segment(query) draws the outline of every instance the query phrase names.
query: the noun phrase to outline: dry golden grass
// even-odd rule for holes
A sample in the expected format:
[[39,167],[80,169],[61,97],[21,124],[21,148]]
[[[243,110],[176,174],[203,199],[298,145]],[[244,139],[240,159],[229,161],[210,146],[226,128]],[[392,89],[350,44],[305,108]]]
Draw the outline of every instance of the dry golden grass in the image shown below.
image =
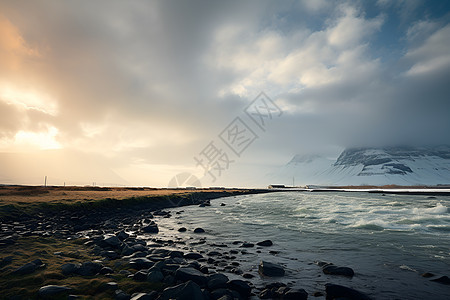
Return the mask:
[[136,188],[111,188],[89,187],[53,187],[31,186],[0,186],[0,205],[35,203],[68,203],[86,200],[100,200],[110,198],[120,200],[134,197],[163,196],[192,193],[198,191],[220,192],[224,190],[196,189],[198,190],[173,189]]
[[145,196],[158,196],[184,193],[188,192],[186,190],[153,189],[145,188],[141,189],[119,188],[105,188],[61,187],[49,187],[27,186],[4,186],[0,188],[0,203],[3,204],[26,203],[32,203],[45,202],[49,203],[56,202],[72,202],[82,200],[99,200],[108,198],[121,199]]

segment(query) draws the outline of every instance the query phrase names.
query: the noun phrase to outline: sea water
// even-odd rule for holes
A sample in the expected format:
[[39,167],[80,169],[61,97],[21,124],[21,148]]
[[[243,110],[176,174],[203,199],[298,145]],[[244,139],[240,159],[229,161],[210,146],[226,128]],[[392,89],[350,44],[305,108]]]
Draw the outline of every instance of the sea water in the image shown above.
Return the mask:
[[[202,208],[195,206],[173,209],[174,217],[159,220],[160,238],[192,240],[184,246],[184,250],[206,253],[216,249],[214,245],[227,244],[228,248],[220,248],[221,252],[232,249],[245,250],[246,254],[238,255],[236,259],[242,271],[255,275],[251,282],[259,288],[272,281],[281,281],[292,287],[305,289],[311,295],[316,292],[324,292],[325,283],[333,283],[351,287],[367,294],[375,299],[450,299],[450,286],[430,281],[444,275],[450,276],[450,196],[386,195],[354,192],[278,192],[265,194],[249,195],[211,200],[212,206]],[[283,265],[287,274],[281,278],[263,278],[258,275],[258,265],[261,259]],[[325,275],[316,262],[331,262],[338,266],[350,267],[356,272],[353,278]],[[234,245],[232,241],[244,241],[255,243],[267,239],[273,240],[274,245],[270,247],[239,248],[240,244]],[[203,227],[206,232],[200,235],[192,232],[195,227]],[[434,278],[425,278],[420,275],[426,272],[436,274]],[[187,232],[180,234],[177,230],[181,226],[189,228]],[[197,245],[198,239],[206,241],[203,245]],[[236,275],[226,274],[233,278],[240,278]]]

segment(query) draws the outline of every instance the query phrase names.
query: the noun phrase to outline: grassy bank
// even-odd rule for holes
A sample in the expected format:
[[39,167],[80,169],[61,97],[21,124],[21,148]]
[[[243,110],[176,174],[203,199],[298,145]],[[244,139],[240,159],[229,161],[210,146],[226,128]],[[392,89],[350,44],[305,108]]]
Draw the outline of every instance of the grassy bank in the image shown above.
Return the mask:
[[[199,190],[191,191],[181,190],[153,189],[149,190],[123,189],[115,189],[115,193],[106,187],[105,189],[99,188],[91,190],[86,188],[79,190],[57,188],[29,187],[24,191],[20,186],[15,189],[9,189],[10,194],[0,192],[0,221],[5,221],[18,220],[40,214],[55,213],[62,211],[111,211],[121,209],[135,210],[144,209],[162,209],[201,203],[203,201],[224,197],[267,192],[266,190],[250,189],[218,190]],[[80,199],[79,192],[83,192],[83,199]],[[118,196],[117,198],[107,197],[112,195]]]
[[[116,269],[114,275],[79,276],[66,276],[61,273],[61,266],[66,263],[80,263],[102,258],[92,255],[91,247],[84,245],[85,240],[62,240],[49,237],[20,237],[14,246],[7,247],[2,249],[2,257],[13,256],[12,262],[3,266],[0,269],[0,289],[2,292],[0,299],[13,299],[15,295],[21,299],[36,299],[39,288],[46,285],[62,285],[72,288],[71,294],[75,294],[85,299],[100,299],[105,298],[109,299],[113,298],[114,291],[107,288],[107,283],[112,281],[117,283],[125,290],[131,293],[153,290],[160,290],[164,285],[147,282],[139,282],[118,273],[122,266],[110,261],[103,261],[103,265]],[[30,274],[25,275],[13,274],[11,271],[35,259],[41,259],[46,266]]]

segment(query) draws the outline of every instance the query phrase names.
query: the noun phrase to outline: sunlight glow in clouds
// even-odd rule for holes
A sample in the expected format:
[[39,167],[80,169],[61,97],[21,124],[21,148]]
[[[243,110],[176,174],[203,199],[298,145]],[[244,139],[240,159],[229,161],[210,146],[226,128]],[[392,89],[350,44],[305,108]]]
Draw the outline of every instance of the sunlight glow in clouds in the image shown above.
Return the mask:
[[17,132],[12,142],[7,145],[7,150],[14,152],[22,152],[27,151],[40,150],[61,149],[62,145],[55,139],[58,134],[58,129],[54,127],[49,127],[46,131],[34,132],[26,131],[20,130],[22,131]]
[[18,88],[13,88],[10,86],[4,85],[0,87],[0,99],[1,99],[8,104],[12,104],[17,106],[19,108],[28,110],[29,109],[34,109],[53,116],[56,116],[58,112],[57,102],[53,100],[50,96],[43,93],[27,91],[24,91]]

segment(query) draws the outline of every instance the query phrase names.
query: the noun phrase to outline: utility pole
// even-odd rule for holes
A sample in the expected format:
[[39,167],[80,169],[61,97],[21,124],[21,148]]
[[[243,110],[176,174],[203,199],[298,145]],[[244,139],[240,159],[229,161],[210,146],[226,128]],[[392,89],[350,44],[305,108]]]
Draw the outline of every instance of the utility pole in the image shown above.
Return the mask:
[[45,176],[45,180],[44,185],[46,188],[47,184],[47,176]]
[[295,183],[294,185],[295,181],[294,182],[295,178],[294,176],[292,180],[293,180],[292,183],[293,181],[292,187],[295,187]]

